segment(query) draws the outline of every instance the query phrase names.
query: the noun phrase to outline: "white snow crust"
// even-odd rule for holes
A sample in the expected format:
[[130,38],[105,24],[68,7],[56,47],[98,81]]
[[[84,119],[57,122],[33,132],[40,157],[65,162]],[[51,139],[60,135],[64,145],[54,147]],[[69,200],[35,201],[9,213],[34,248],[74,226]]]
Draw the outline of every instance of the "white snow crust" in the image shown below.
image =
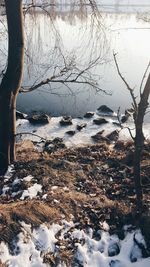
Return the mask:
[[[75,240],[76,251],[74,256],[76,264],[80,264],[80,266],[89,267],[150,267],[150,258],[142,258],[142,254],[140,248],[136,245],[134,241],[134,237],[145,246],[145,242],[141,233],[140,230],[129,231],[125,231],[125,237],[122,241],[115,235],[110,236],[110,235],[107,231],[99,230],[101,236],[100,240],[96,240],[93,236],[93,230],[89,228],[87,232],[77,229],[75,224],[71,222],[62,221],[61,225],[56,224],[52,224],[51,226],[42,225],[38,228],[32,230],[31,226],[26,224],[23,221],[21,224],[22,228],[22,232],[18,236],[18,241],[15,246],[13,253],[10,253],[7,245],[3,242],[1,242],[0,247],[0,258],[2,262],[8,264],[9,267],[44,267],[48,266],[43,262],[43,257],[45,253],[52,252],[55,256],[59,254],[59,246],[55,243],[59,240],[63,240],[66,233],[70,233],[70,241]],[[121,251],[115,256],[109,256],[107,252],[112,250],[116,243]],[[66,267],[65,263],[61,262],[56,267]],[[131,258],[136,258],[136,262],[131,262]]]
[[40,184],[35,183],[34,185],[30,187],[26,190],[24,190],[21,197],[19,198],[22,200],[23,200],[27,197],[29,197],[31,199],[36,197],[38,193],[38,192],[42,192],[42,185]]

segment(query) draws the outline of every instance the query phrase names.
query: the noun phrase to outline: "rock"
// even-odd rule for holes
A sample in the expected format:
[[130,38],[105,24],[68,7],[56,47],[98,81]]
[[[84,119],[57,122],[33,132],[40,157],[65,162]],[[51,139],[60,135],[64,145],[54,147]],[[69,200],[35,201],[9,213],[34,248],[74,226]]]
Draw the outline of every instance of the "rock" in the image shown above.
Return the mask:
[[111,260],[109,264],[110,267],[124,267],[124,265],[118,260]]
[[86,112],[86,115],[85,113],[84,118],[90,118],[94,116],[94,112]]
[[116,243],[112,244],[108,247],[108,256],[111,257],[118,255],[120,253],[120,249],[118,244]]
[[65,126],[72,125],[72,117],[70,116],[65,116],[61,119],[60,124],[61,126]]
[[128,114],[124,115],[121,117],[121,123],[123,123],[127,122],[128,118],[129,120],[130,115]]
[[94,123],[97,125],[105,124],[109,122],[104,118],[96,118],[98,119],[94,119],[93,122]]
[[119,136],[119,131],[118,130],[114,130],[114,131],[107,135],[106,138],[107,138],[111,141],[115,141],[116,142],[118,140]]
[[27,118],[27,114],[20,112],[21,111],[16,111],[16,119],[26,119]]
[[64,143],[62,138],[56,137],[58,138],[54,138],[53,140],[48,140],[45,144],[45,146],[44,151],[45,151],[50,154],[51,153],[59,149],[64,149],[66,147]]
[[99,112],[108,114],[109,113],[113,113],[114,111],[105,105],[100,106],[97,110],[99,111]]
[[129,109],[125,110],[125,114],[122,116],[121,121],[123,123],[125,123],[129,118],[130,117],[134,114],[134,109],[130,108],[132,109]]
[[27,117],[28,121],[33,124],[44,124],[42,125],[47,124],[48,124],[50,120],[50,117],[46,114],[34,114],[32,115]]
[[72,136],[76,133],[75,132],[74,130],[69,130],[71,131],[68,131],[65,133],[71,136]]
[[94,141],[98,142],[103,141],[105,140],[106,142],[105,137],[102,136],[102,134],[103,134],[105,130],[103,130],[99,132],[92,136],[91,137]]
[[77,125],[77,130],[80,131],[88,125],[86,123],[82,123]]
[[55,145],[51,143],[51,144],[45,146],[44,151],[45,151],[50,154],[55,151]]
[[55,138],[51,141],[51,142],[55,144],[60,144],[61,143],[62,145],[63,141],[63,138],[57,137]]

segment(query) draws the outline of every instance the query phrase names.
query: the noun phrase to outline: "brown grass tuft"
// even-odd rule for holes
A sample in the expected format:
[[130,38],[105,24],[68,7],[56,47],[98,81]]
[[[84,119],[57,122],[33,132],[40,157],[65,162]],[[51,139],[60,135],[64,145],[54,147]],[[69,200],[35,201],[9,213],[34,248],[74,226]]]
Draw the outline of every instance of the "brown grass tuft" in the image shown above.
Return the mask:
[[1,213],[0,222],[1,220],[0,229],[0,241],[3,241],[8,243],[9,244],[17,234],[21,231],[21,227],[20,222],[23,221],[26,223],[36,227],[45,222],[52,223],[59,220],[59,215],[58,211],[54,208],[50,207],[44,203],[40,201],[36,200],[31,200],[33,201],[28,201],[20,202],[5,204],[0,204],[0,215]]

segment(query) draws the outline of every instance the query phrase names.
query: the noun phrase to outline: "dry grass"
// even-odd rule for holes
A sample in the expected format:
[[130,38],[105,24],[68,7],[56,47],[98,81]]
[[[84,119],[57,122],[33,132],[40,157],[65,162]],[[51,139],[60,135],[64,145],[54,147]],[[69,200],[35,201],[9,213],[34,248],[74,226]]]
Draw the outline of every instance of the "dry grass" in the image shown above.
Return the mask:
[[16,145],[17,157],[17,161],[21,161],[25,162],[31,160],[31,159],[35,159],[35,160],[39,159],[40,155],[40,154],[37,150],[32,142],[28,140],[27,140],[23,141],[23,142]]
[[40,201],[34,200],[30,200],[32,201],[25,201],[13,203],[4,204],[0,204],[0,212],[1,216],[0,218],[1,222],[0,227],[0,240],[3,241],[7,242],[9,244],[17,234],[21,231],[21,227],[20,222],[23,221],[28,224],[30,224],[34,226],[38,226],[42,223],[48,222],[51,223],[58,221],[60,218],[58,211],[54,208],[50,207],[44,203]]
[[[17,162],[15,166],[16,171],[10,181],[10,184],[17,177],[22,178],[28,175],[32,174],[36,181],[42,185],[43,193],[47,195],[46,201],[42,199],[42,194],[35,200],[28,200],[20,201],[20,199],[10,200],[2,198],[0,206],[0,240],[10,243],[13,239],[21,230],[20,220],[37,227],[42,223],[47,223],[60,222],[62,217],[70,221],[72,215],[74,216],[74,220],[80,223],[83,228],[88,224],[92,227],[100,227],[100,222],[105,220],[115,229],[120,230],[124,223],[137,223],[132,211],[135,201],[135,196],[128,197],[128,190],[123,197],[124,189],[130,190],[130,185],[126,184],[122,185],[123,178],[118,177],[119,170],[125,169],[128,176],[127,182],[131,182],[133,188],[132,175],[132,166],[126,166],[124,162],[126,155],[126,149],[132,147],[132,144],[124,145],[123,143],[119,144],[119,149],[114,150],[105,144],[98,144],[91,146],[74,149],[65,149],[57,151],[50,155],[43,153],[39,153],[31,142],[26,141],[17,146]],[[143,175],[148,176],[147,165],[147,158],[150,154],[147,150],[143,163]],[[110,171],[101,168],[108,164],[117,164],[117,166],[122,162],[120,167],[107,166]],[[117,190],[122,193],[119,196],[114,194],[113,199],[111,194],[107,194],[108,190],[116,192]],[[53,185],[57,185],[57,190],[52,190]],[[113,189],[113,186],[120,186],[119,189]],[[110,177],[113,177],[114,182],[110,182]],[[49,254],[46,256],[52,258]],[[64,190],[66,186],[68,190]]]

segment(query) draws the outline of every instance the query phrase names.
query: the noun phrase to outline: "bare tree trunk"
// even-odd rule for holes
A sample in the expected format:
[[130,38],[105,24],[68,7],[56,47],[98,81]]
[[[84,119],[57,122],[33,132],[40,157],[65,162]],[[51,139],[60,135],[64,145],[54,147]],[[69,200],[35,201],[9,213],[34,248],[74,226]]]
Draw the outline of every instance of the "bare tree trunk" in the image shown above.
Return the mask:
[[[143,148],[144,142],[144,136],[142,130],[142,124],[138,124],[138,128],[137,126],[136,129],[136,134],[135,143],[134,160],[134,177],[136,193],[137,201],[137,206],[138,210],[141,210],[142,206],[143,194],[142,190],[141,177],[141,156]],[[136,122],[138,123],[138,121]]]
[[150,73],[145,86],[145,87],[142,94],[141,95],[140,102],[138,106],[137,117],[136,115],[135,122],[136,131],[135,140],[135,144],[134,163],[134,178],[136,191],[137,201],[137,207],[140,211],[142,207],[142,201],[143,197],[141,181],[141,156],[144,144],[143,124],[145,113],[148,106],[148,100],[150,93]]
[[10,162],[10,156],[9,151],[10,153],[9,133],[8,128],[9,130],[9,124],[10,120],[9,116],[10,112],[10,94],[5,93],[5,90],[3,93],[0,89],[0,174],[4,174],[7,169],[8,165]]
[[150,73],[149,75],[142,93],[142,85],[148,70],[150,66],[150,62],[148,65],[144,74],[140,88],[140,101],[138,105],[137,106],[136,98],[134,95],[133,89],[131,88],[125,79],[122,75],[120,71],[116,57],[116,55],[114,52],[114,59],[117,69],[119,75],[126,86],[128,91],[129,91],[133,102],[132,105],[134,109],[134,115],[133,115],[135,127],[135,139],[133,136],[135,149],[134,152],[134,178],[136,194],[137,204],[137,209],[142,212],[143,200],[143,196],[141,180],[141,155],[143,150],[144,142],[143,125],[145,113],[149,103],[148,102],[149,97],[150,93]]
[[24,51],[24,42],[23,23],[22,0],[5,0],[6,12],[8,28],[8,60],[7,69],[0,86],[0,174],[4,174],[7,169],[8,165],[11,161],[15,159],[15,144],[16,124],[15,126],[16,118],[16,98],[21,84],[23,71]]
[[11,102],[10,120],[10,162],[11,162],[15,160],[16,160],[16,149],[15,145],[16,135],[16,101],[17,93],[15,96],[15,93],[12,97]]

